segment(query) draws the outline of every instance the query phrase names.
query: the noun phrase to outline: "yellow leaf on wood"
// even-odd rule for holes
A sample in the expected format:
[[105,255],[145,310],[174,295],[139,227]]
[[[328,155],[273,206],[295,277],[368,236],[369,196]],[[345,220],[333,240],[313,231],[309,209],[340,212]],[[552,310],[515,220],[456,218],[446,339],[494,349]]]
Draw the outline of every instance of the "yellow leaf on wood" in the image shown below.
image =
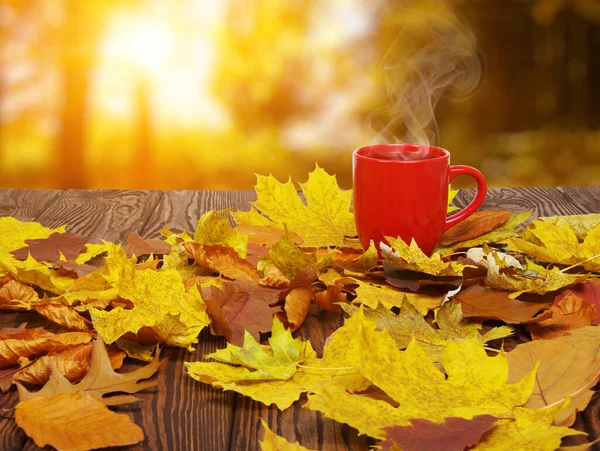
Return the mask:
[[291,443],[282,437],[279,436],[272,432],[265,421],[261,419],[264,431],[263,439],[259,443],[262,451],[311,451],[306,448],[302,446],[298,443]]
[[386,261],[398,268],[419,272],[436,276],[461,276],[465,265],[455,262],[446,262],[442,261],[440,254],[436,253],[429,257],[421,251],[413,238],[409,247],[401,238],[385,237],[390,245],[388,247],[385,243],[381,243],[380,247],[382,255]]
[[231,248],[243,259],[246,258],[248,243],[248,235],[240,233],[229,225],[229,213],[224,216],[218,212],[210,210],[199,218],[196,230],[194,234],[194,242],[206,245],[218,245]]
[[37,446],[42,447],[49,445],[59,450],[85,450],[115,446],[122,446],[135,444],[144,440],[144,434],[141,428],[133,423],[128,415],[111,412],[101,401],[87,393],[81,392],[67,394],[61,394],[51,398],[39,397],[18,403],[15,412],[15,420],[28,436],[33,439]]

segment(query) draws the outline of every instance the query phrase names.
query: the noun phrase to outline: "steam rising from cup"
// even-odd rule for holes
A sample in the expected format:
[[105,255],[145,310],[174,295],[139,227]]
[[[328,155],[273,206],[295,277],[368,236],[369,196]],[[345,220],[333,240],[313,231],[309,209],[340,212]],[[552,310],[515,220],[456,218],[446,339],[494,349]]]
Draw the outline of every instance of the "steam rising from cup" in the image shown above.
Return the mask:
[[420,144],[421,151],[405,155],[398,154],[397,159],[419,159],[427,157],[429,145],[439,145],[439,131],[435,116],[435,108],[441,98],[446,94],[453,98],[467,97],[477,86],[482,72],[477,52],[476,40],[471,30],[460,22],[455,12],[442,0],[407,0],[401,16],[396,18],[403,27],[386,54],[383,67],[386,92],[389,102],[386,106],[373,112],[367,119],[368,126],[377,133],[372,144],[389,143],[409,143]]

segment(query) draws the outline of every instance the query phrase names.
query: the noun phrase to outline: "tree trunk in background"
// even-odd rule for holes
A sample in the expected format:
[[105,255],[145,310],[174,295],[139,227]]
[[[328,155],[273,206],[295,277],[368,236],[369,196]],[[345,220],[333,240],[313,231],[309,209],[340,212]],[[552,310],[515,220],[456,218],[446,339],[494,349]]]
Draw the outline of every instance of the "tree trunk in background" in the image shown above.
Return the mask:
[[92,24],[93,18],[89,17],[89,9],[84,1],[76,0],[65,1],[65,24],[63,30],[63,36],[61,62],[64,84],[63,88],[64,96],[61,117],[62,128],[57,140],[55,171],[58,186],[63,189],[86,187],[85,164],[85,148],[87,100],[91,71],[93,67],[96,48],[98,25]]

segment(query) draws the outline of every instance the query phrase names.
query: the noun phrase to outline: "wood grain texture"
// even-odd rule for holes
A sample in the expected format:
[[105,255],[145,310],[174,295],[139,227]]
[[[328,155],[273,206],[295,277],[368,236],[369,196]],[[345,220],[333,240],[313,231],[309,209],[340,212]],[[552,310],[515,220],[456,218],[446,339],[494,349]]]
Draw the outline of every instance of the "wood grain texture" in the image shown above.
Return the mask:
[[[580,214],[584,211],[570,199],[556,190],[551,188],[535,187],[529,188],[493,188],[488,190],[485,200],[480,209],[502,209],[514,211],[523,211],[530,210],[535,212],[539,216]],[[474,197],[475,193],[475,189],[461,189],[455,200],[455,204],[461,208],[465,207]]]
[[0,190],[0,217],[5,216],[12,216],[22,221],[35,221],[43,211],[47,209],[48,205],[59,196],[65,192],[57,190],[31,190],[7,189],[5,190]]
[[92,240],[124,241],[128,233],[134,231],[140,232],[146,224],[151,213],[164,194],[160,191],[122,190],[70,190],[58,198],[36,219],[42,224],[49,227],[57,227],[64,224],[68,225],[68,230],[88,237]]
[[585,213],[600,213],[600,187],[596,186],[594,187],[558,187],[558,191],[567,197]]
[[249,209],[249,202],[256,200],[255,191],[196,191],[182,190],[180,191],[167,191],[157,206],[149,220],[148,225],[144,230],[144,238],[154,238],[158,237],[163,226],[167,223],[171,230],[178,233],[184,230],[192,233],[195,229],[199,218],[206,210],[207,206],[213,206],[207,209],[217,210],[230,208]]

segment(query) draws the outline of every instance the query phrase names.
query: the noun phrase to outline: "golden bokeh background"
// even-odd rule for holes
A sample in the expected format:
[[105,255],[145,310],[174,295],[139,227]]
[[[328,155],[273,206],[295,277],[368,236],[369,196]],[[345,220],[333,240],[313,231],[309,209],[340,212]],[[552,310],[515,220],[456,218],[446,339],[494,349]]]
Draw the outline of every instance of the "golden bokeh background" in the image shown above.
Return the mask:
[[491,186],[517,186],[600,185],[600,3],[596,0],[463,0],[446,5],[441,14],[438,0],[1,0],[0,5],[0,188],[251,189],[257,173],[304,181],[316,163],[335,174],[344,188],[351,187],[351,151],[382,137],[373,118],[384,108],[390,116],[390,97],[403,81],[390,76],[389,67],[407,68],[421,40],[410,34],[430,31],[430,18],[452,15],[452,21],[472,33],[483,68],[478,88],[459,101],[442,98],[436,110],[438,144],[450,150],[453,164],[469,164],[483,170]]

